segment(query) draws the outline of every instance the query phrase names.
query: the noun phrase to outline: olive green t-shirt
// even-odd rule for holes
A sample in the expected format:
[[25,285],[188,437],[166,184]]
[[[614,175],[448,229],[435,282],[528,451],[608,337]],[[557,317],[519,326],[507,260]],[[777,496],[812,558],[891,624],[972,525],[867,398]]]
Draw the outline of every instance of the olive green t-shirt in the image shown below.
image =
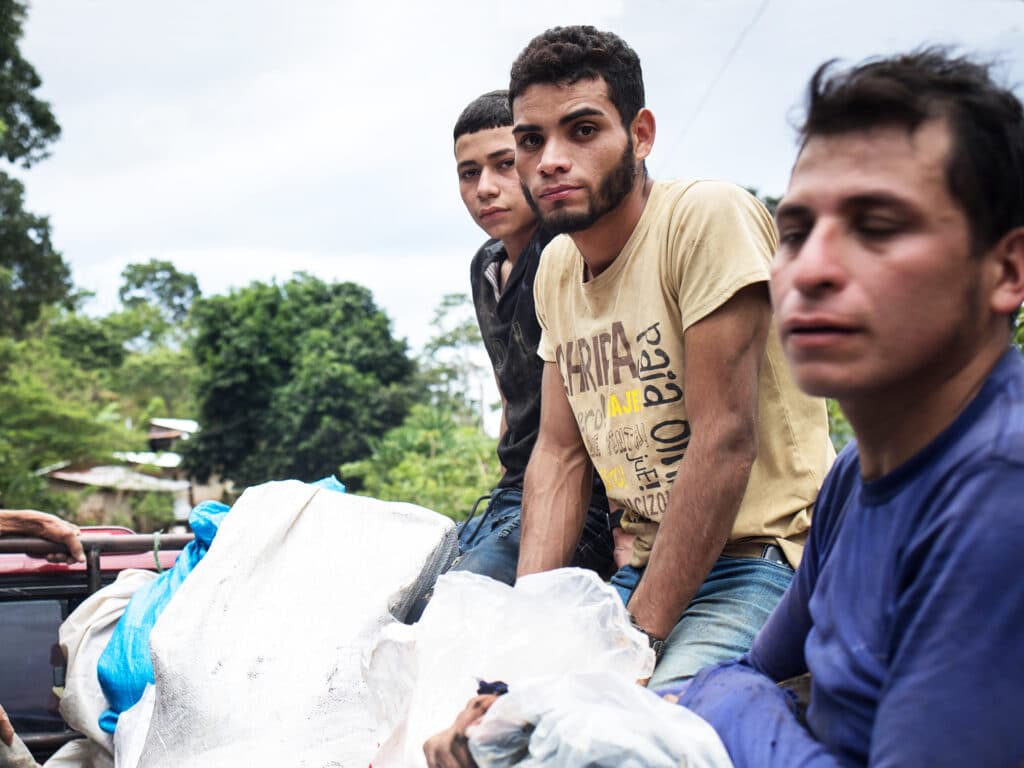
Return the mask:
[[[642,216],[618,258],[599,275],[584,282],[584,259],[569,236],[558,236],[544,251],[534,286],[537,315],[543,331],[538,353],[545,361],[556,363],[587,450],[606,487],[611,508],[624,508],[623,529],[637,534],[631,564],[645,566],[691,435],[684,389],[684,332],[748,285],[767,281],[776,241],[775,227],[766,209],[746,191],[721,181],[654,182]],[[757,425],[758,451],[729,541],[749,539],[776,540],[794,565],[798,564],[817,492],[835,454],[829,441],[825,401],[801,394],[791,377],[774,326],[770,332],[759,376]]]

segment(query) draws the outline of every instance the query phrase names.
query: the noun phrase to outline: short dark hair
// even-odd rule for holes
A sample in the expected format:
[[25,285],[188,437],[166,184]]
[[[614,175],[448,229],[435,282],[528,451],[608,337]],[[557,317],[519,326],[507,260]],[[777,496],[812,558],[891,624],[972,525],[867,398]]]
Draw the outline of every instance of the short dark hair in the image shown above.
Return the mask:
[[581,80],[602,78],[606,82],[610,100],[616,108],[627,130],[638,113],[645,105],[645,98],[642,71],[639,57],[633,49],[615,34],[598,30],[591,26],[553,27],[534,38],[523,50],[512,65],[509,90],[510,103],[533,84],[572,84]]
[[499,127],[511,126],[513,121],[510,106],[508,91],[503,89],[488,92],[474,99],[462,112],[456,122],[453,133],[453,141],[457,141],[462,135]]
[[967,216],[974,252],[983,253],[1013,228],[1024,225],[1024,108],[1013,92],[996,84],[991,73],[992,65],[953,55],[948,48],[928,47],[906,54],[883,58],[872,58],[846,70],[834,71],[835,59],[822,64],[814,74],[808,86],[805,123],[799,128],[801,147],[813,136],[840,134],[883,126],[903,126],[912,134],[925,120],[944,119],[952,141],[946,168],[946,184],[951,197],[959,203]]

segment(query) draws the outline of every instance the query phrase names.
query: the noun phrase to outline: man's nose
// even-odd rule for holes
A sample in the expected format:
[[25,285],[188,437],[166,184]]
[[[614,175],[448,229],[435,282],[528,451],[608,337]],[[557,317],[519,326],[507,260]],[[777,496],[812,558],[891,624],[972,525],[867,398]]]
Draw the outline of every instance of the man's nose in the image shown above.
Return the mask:
[[555,137],[546,141],[542,149],[538,164],[538,171],[542,174],[547,176],[570,171],[572,164],[566,142],[560,140]]
[[840,288],[846,280],[847,239],[840,223],[829,220],[819,220],[813,226],[792,262],[792,284],[805,295]]

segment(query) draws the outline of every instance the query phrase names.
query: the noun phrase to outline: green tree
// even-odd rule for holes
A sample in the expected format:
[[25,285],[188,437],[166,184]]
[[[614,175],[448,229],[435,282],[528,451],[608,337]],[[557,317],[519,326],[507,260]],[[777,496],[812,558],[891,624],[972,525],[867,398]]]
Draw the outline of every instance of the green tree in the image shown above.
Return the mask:
[[500,478],[500,468],[496,453],[496,440],[487,436],[476,426],[465,424],[452,410],[425,404],[416,404],[402,425],[385,433],[369,458],[341,465],[340,472],[343,482],[360,487],[360,492],[376,498],[415,503],[457,520],[465,519],[477,498],[489,492]]
[[430,395],[431,402],[443,409],[450,410],[480,427],[483,422],[482,381],[492,375],[489,368],[481,362],[487,359],[471,299],[466,293],[445,294],[434,313],[431,323],[435,335],[425,344],[420,360],[421,375]]
[[95,372],[87,371],[63,356],[57,344],[44,335],[21,340],[0,339],[0,503],[7,506],[39,506],[54,509],[47,499],[44,481],[33,473],[41,467],[64,461],[78,462],[109,457],[110,451],[141,447],[141,438],[126,433],[115,404],[103,396]]
[[[52,247],[48,218],[24,211],[24,187],[20,181],[0,170],[0,334],[19,335],[39,316],[42,307],[57,302],[68,302],[71,289],[70,273],[63,257]],[[47,155],[47,146],[60,136],[60,128],[48,103],[38,98],[34,92],[42,84],[37,72],[21,55],[19,47],[27,6],[14,0],[0,0],[0,124],[0,155],[9,162],[27,168]]]
[[342,479],[354,489],[378,498],[416,503],[458,520],[464,519],[477,499],[491,490],[500,478],[500,466],[496,453],[496,440],[482,431],[479,403],[472,393],[479,388],[479,376],[490,375],[477,360],[486,359],[471,303],[464,294],[450,294],[443,297],[432,322],[435,334],[426,344],[420,359],[421,377],[427,385],[421,402],[414,406],[402,424],[375,441],[372,455],[366,459],[345,464],[340,468]]
[[369,291],[352,283],[328,284],[310,275],[298,274],[282,285],[257,282],[227,295],[199,299],[192,307],[194,335],[191,345],[199,368],[197,394],[202,431],[185,446],[185,464],[202,480],[214,472],[243,486],[281,478],[312,480],[333,473],[341,463],[368,456],[371,440],[402,421],[413,399],[414,362],[407,355],[405,342],[392,338],[389,319],[375,304]]
[[23,208],[24,186],[17,180],[0,171],[0,334],[21,336],[32,322],[39,317],[43,307],[58,302],[70,303],[69,296],[71,291],[70,272],[61,255],[52,248],[48,218],[27,212]]
[[60,128],[48,102],[39,99],[35,92],[43,83],[33,66],[22,57],[19,46],[27,11],[26,4],[15,0],[0,0],[0,117],[5,129],[0,140],[0,154],[12,163],[19,163],[26,168],[48,155],[47,147],[60,136]]
[[122,284],[119,290],[119,297],[125,308],[133,308],[145,305],[156,306],[169,324],[183,323],[192,304],[201,295],[197,279],[193,274],[179,271],[172,262],[153,259],[143,264],[130,264],[122,272]]

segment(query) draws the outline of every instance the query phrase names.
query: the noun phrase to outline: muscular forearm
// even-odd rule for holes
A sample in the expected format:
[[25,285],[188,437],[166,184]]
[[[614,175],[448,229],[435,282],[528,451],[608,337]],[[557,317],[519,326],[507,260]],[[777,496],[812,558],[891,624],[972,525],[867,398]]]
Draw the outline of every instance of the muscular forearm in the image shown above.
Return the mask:
[[756,433],[752,433],[752,426],[738,421],[733,424],[720,424],[704,430],[703,440],[695,433],[673,485],[667,510],[661,523],[648,566],[630,602],[630,611],[642,627],[659,637],[666,637],[698,590],[727,541],[748,481],[751,466],[756,455]]
[[583,528],[591,490],[592,466],[585,451],[552,450],[539,440],[533,451],[526,471],[522,512],[522,528],[518,572],[520,576],[566,566],[571,562]]

